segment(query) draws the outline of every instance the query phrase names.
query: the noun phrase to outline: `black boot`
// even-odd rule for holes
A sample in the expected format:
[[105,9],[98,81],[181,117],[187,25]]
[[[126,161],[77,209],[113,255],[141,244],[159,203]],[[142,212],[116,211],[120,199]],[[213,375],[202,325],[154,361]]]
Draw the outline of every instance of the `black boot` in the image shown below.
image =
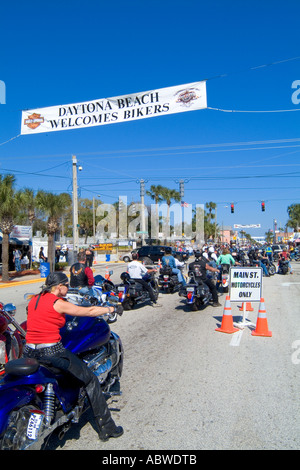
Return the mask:
[[113,432],[107,433],[104,429],[100,432],[99,433],[99,439],[104,442],[108,441],[111,438],[117,438],[123,435],[124,431],[122,427],[120,426],[115,426],[115,430]]
[[104,423],[105,419],[101,418],[96,418],[96,420],[98,431],[99,439],[104,442],[109,440],[109,438],[115,438],[119,437],[123,434],[124,430],[121,426],[116,426],[116,425],[111,417],[107,422]]

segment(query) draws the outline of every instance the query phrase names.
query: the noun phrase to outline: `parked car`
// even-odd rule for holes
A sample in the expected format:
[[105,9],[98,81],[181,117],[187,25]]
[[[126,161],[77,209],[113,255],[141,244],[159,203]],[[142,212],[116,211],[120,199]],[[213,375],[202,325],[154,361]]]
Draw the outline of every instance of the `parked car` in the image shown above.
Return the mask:
[[[159,245],[145,245],[138,249],[130,252],[122,253],[119,258],[122,262],[123,261],[127,263],[132,260],[132,253],[138,253],[138,259],[146,264],[158,263],[162,258],[165,254],[165,249],[170,247]],[[171,246],[172,250],[172,255],[180,261],[186,261],[189,257],[189,253],[184,251],[180,252],[175,250]]]
[[[157,245],[151,245],[149,246],[144,246],[137,250],[138,255],[140,260],[141,260],[147,264],[156,263],[165,255],[165,248],[171,248],[167,246]],[[181,251],[183,252],[176,251],[171,246],[172,251],[172,255],[180,261],[184,261],[188,259],[190,253]]]
[[127,263],[131,261],[132,261],[132,253],[136,252],[138,250],[131,250],[133,251],[123,253],[119,256],[119,260],[122,261],[123,261]]
[[281,254],[282,250],[283,252],[284,246],[279,244],[275,244],[273,245],[272,246],[272,247],[274,259],[277,259],[280,252]]

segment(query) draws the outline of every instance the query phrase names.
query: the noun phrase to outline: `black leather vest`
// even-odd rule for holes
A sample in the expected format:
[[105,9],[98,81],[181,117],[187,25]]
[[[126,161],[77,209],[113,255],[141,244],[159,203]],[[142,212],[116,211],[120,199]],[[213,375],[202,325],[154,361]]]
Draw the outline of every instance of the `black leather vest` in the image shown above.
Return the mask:
[[73,287],[81,287],[88,286],[88,278],[85,273],[85,264],[79,263],[75,263],[75,264],[71,266],[70,273],[71,274],[70,279],[70,286]]

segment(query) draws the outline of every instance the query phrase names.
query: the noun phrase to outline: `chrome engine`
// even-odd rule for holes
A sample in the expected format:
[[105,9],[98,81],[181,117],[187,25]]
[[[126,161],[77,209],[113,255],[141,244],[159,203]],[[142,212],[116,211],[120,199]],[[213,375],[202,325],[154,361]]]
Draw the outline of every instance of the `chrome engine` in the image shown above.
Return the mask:
[[110,388],[120,377],[122,373],[123,357],[123,347],[120,338],[112,332],[110,341],[97,352],[86,355],[83,359],[86,364],[97,377],[101,385],[103,385],[105,391],[109,392]]

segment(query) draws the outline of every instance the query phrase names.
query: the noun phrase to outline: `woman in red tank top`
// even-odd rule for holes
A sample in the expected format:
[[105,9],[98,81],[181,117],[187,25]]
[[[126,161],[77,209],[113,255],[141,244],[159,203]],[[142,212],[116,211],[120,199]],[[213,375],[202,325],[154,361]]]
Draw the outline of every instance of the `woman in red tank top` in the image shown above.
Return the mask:
[[85,363],[69,350],[65,349],[61,342],[60,329],[65,325],[65,315],[82,316],[87,316],[94,317],[113,312],[115,307],[81,307],[70,303],[62,298],[67,294],[69,285],[67,276],[63,273],[59,272],[49,273],[41,293],[32,298],[28,305],[28,309],[26,343],[23,354],[24,357],[33,357],[41,361],[44,359],[48,361],[55,358],[55,365],[60,368],[67,371],[84,383],[87,394],[93,410],[100,440],[106,441],[111,437],[120,437],[123,433],[123,428],[120,426],[116,426],[112,418],[98,380]]

